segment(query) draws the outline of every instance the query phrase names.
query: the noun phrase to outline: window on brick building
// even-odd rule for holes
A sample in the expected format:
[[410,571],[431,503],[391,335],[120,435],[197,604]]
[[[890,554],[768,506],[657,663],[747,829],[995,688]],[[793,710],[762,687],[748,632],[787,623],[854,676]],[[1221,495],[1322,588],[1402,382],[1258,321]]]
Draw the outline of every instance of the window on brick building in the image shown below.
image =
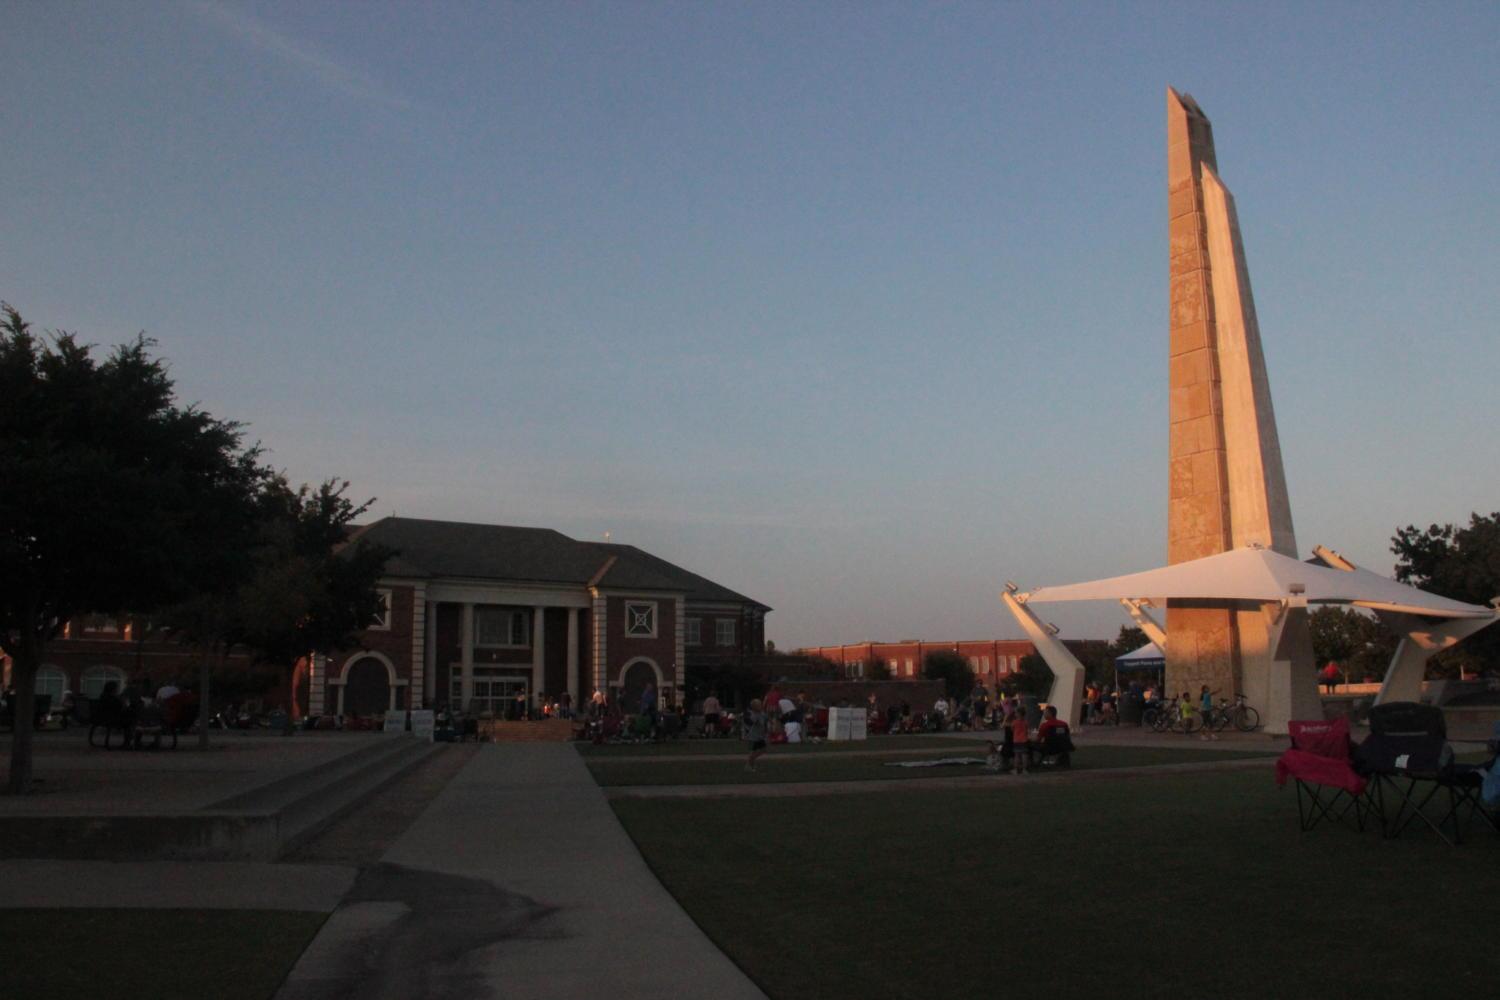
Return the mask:
[[720,619],[715,622],[716,645],[723,646],[734,646],[736,642],[735,620],[729,619]]
[[380,605],[380,611],[367,627],[371,630],[389,630],[391,626],[391,611],[392,591],[388,589],[379,589],[378,594]]
[[685,641],[686,645],[696,646],[701,644],[701,619],[697,618],[687,618],[685,624]]
[[53,665],[44,665],[37,671],[34,691],[38,695],[51,695],[51,704],[55,707],[61,703],[63,693],[67,688],[68,684],[67,677],[64,671]]
[[630,637],[653,638],[657,637],[657,604],[653,602],[634,602],[628,601],[624,603],[625,621],[625,634]]
[[474,609],[475,645],[490,647],[523,647],[529,645],[529,616],[526,611],[492,607],[483,607]]
[[905,670],[908,677],[914,676],[914,661],[910,658],[905,659]]
[[82,694],[87,698],[92,699],[98,698],[107,683],[113,680],[116,684],[118,693],[124,688],[126,679],[124,671],[114,666],[94,666],[86,669],[83,673],[81,679]]

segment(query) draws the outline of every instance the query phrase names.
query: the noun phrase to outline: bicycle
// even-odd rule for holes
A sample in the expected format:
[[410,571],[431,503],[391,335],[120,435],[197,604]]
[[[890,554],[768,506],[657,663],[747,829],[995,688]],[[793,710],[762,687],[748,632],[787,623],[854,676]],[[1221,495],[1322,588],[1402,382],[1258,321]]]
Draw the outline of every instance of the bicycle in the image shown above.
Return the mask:
[[1148,709],[1143,716],[1143,725],[1150,725],[1154,731],[1163,733],[1168,732],[1181,733],[1188,735],[1195,733],[1202,727],[1202,721],[1197,714],[1184,716],[1178,697],[1173,696],[1165,704]]
[[1259,713],[1247,704],[1247,697],[1242,693],[1236,695],[1233,705],[1223,698],[1213,714],[1212,724],[1215,731],[1222,731],[1232,723],[1239,732],[1252,732],[1260,726]]

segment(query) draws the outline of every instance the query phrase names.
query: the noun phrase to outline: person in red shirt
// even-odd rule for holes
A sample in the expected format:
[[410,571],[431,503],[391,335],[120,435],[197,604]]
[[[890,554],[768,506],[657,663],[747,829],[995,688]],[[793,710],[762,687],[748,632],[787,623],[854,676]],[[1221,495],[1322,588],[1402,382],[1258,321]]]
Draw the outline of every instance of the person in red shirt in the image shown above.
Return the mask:
[[1042,745],[1046,743],[1049,733],[1059,729],[1066,733],[1070,731],[1069,727],[1066,722],[1060,721],[1057,717],[1057,709],[1053,706],[1048,706],[1044,711],[1044,720],[1041,724],[1038,731],[1038,743]]

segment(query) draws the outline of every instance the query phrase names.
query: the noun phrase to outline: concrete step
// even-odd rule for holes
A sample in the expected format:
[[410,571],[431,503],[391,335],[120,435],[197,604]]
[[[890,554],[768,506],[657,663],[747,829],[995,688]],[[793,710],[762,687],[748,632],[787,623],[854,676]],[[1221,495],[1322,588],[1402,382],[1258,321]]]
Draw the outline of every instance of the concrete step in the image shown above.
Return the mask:
[[391,737],[398,746],[392,751],[372,758],[363,767],[326,782],[320,787],[287,804],[280,810],[278,826],[280,843],[278,857],[287,854],[362,804],[366,800],[416,766],[433,753],[442,752],[448,745],[399,737]]
[[407,734],[373,741],[335,759],[195,810],[164,810],[156,813],[0,816],[0,858],[66,858],[104,860],[154,860],[272,861],[309,839],[434,752],[441,752],[446,745],[417,741]]

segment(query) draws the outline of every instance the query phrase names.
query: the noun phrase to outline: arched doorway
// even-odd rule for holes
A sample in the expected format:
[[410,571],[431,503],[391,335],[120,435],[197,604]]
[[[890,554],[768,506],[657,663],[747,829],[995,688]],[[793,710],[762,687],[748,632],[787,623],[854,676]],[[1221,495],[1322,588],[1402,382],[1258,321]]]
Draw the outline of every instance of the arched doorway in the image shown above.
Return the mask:
[[343,706],[345,714],[364,716],[384,713],[390,708],[390,683],[389,672],[386,665],[373,657],[365,656],[355,661],[348,666],[345,676],[345,688]]
[[662,702],[662,692],[663,678],[660,670],[653,661],[647,658],[639,658],[627,664],[622,676],[620,690],[620,706],[627,714],[639,711],[641,703],[641,697],[648,683],[656,685],[658,707]]

